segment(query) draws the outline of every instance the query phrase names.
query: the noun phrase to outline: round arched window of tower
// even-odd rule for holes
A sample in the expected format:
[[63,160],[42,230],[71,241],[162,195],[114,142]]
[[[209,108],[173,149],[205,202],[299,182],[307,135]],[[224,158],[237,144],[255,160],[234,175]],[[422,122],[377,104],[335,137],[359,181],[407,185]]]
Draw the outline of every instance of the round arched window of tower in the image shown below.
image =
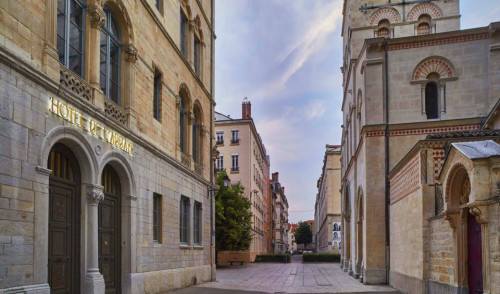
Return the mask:
[[385,19],[384,19],[380,21],[377,28],[377,37],[380,37],[389,38],[390,28],[390,24],[389,20]]
[[431,24],[431,18],[428,14],[424,14],[420,16],[418,20],[417,31],[417,35],[425,35],[430,34]]

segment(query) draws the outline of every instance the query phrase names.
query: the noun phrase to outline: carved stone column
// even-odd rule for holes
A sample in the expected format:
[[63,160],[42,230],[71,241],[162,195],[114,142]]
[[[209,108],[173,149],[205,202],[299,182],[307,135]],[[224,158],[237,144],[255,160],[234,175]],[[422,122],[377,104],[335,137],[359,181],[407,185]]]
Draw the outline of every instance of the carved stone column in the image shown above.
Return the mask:
[[131,43],[124,45],[123,49],[125,54],[125,60],[126,64],[125,69],[125,79],[122,84],[124,88],[122,92],[122,106],[125,110],[127,114],[127,120],[129,128],[133,130],[137,130],[136,125],[136,116],[134,110],[140,108],[133,105],[135,94],[136,61],[138,60],[138,51],[135,46]]
[[[189,155],[190,159],[192,159],[192,147],[193,141],[192,143],[193,129],[192,131],[194,120],[194,113],[191,111],[190,110],[187,114],[187,129],[186,148],[186,155]],[[195,161],[193,160],[189,160],[193,163]]]
[[104,199],[103,186],[91,184],[87,184],[87,262],[85,278],[85,293],[105,293],[105,287],[103,275],[99,272],[98,259],[98,203]]
[[57,42],[57,30],[56,26],[57,18],[57,1],[45,1],[46,5],[45,18],[46,22],[45,31],[45,39],[43,57],[43,71],[49,75],[50,77],[59,82],[59,58],[56,46]]
[[439,83],[439,101],[440,105],[441,119],[444,119],[446,114],[446,101],[445,91],[446,87],[444,83]]
[[100,71],[100,37],[102,28],[105,23],[105,13],[101,7],[97,5],[91,5],[88,10],[89,20],[90,20],[89,39],[90,39],[88,43],[90,44],[89,51],[87,52],[88,60],[88,67],[87,65],[89,81],[92,87],[96,90],[100,90],[99,69]]
[[422,117],[425,121],[427,118],[426,111],[425,94],[426,86],[427,85],[423,84],[421,86],[421,109]]

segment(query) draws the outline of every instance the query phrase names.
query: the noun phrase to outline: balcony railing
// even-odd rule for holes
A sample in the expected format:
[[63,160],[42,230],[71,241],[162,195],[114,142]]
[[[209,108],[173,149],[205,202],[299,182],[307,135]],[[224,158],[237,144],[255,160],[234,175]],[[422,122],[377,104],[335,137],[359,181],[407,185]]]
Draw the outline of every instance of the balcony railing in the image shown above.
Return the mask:
[[224,140],[217,140],[216,143],[216,145],[223,145],[224,144]]
[[191,164],[191,160],[189,156],[181,152],[181,163],[184,165],[189,168]]
[[239,171],[239,167],[233,167],[232,166],[231,171],[235,172]]
[[231,139],[231,144],[238,144],[239,143],[239,139]]
[[198,163],[195,163],[195,171],[198,175],[203,176],[203,165]]

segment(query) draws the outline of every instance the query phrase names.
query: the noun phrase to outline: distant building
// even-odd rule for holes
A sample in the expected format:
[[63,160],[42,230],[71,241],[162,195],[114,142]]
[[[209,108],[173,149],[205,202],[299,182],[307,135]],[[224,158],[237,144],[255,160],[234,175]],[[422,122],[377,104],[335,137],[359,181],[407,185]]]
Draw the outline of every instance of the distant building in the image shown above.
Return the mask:
[[268,228],[267,221],[269,185],[270,157],[267,155],[265,147],[253,121],[251,114],[251,103],[245,100],[242,104],[242,117],[239,119],[234,119],[215,111],[215,132],[216,144],[219,155],[216,161],[216,169],[220,171],[225,169],[232,183],[240,182],[245,188],[244,195],[252,202],[251,211],[253,215],[253,231],[254,237],[250,249],[250,261],[253,261],[257,254],[266,253],[269,234],[264,231]]
[[274,230],[274,234],[272,242],[272,248],[274,253],[280,253],[288,250],[288,209],[289,205],[285,193],[285,187],[283,187],[279,181],[279,174],[280,173],[276,172],[272,174],[271,186],[273,199],[273,204],[274,208],[273,213],[272,227]]
[[293,224],[289,223],[288,226],[288,250],[296,252],[297,250],[297,244],[295,241],[295,231],[298,226],[297,224]]
[[315,235],[316,247],[317,252],[333,252],[338,253],[341,245],[341,217],[340,170],[340,164],[341,150],[340,145],[326,145],[326,149],[323,164],[322,173],[317,183],[318,192],[315,205],[315,223],[316,223],[314,235]]

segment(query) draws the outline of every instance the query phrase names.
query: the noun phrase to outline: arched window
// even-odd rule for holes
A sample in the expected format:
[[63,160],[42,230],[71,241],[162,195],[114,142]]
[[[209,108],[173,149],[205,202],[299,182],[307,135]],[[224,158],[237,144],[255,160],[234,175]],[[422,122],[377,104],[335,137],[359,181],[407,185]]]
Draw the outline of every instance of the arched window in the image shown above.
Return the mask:
[[420,16],[418,20],[417,31],[417,35],[425,35],[430,33],[431,31],[431,18],[428,14],[424,14]]
[[57,3],[57,49],[59,57],[59,61],[68,68],[83,78],[84,72],[84,52],[85,46],[84,42],[85,30],[85,0],[59,0]]
[[104,7],[104,11],[106,15],[105,24],[101,31],[100,48],[100,85],[101,89],[105,95],[107,97],[116,103],[120,105],[120,93],[121,51],[121,36],[117,21],[108,7]]
[[179,115],[179,121],[180,125],[179,134],[179,142],[182,153],[186,153],[186,132],[187,118],[186,103],[186,99],[185,94],[181,91],[179,94],[180,98]]
[[431,81],[426,84],[425,89],[425,110],[427,117],[427,119],[435,119],[439,118],[439,112],[438,87],[435,81]]
[[380,21],[377,28],[377,37],[381,37],[388,38],[390,37],[390,24],[389,20],[385,19],[384,19]]
[[200,128],[199,115],[198,111],[194,111],[194,118],[192,126],[192,156],[195,163],[199,163],[200,156],[199,152],[200,138]]

